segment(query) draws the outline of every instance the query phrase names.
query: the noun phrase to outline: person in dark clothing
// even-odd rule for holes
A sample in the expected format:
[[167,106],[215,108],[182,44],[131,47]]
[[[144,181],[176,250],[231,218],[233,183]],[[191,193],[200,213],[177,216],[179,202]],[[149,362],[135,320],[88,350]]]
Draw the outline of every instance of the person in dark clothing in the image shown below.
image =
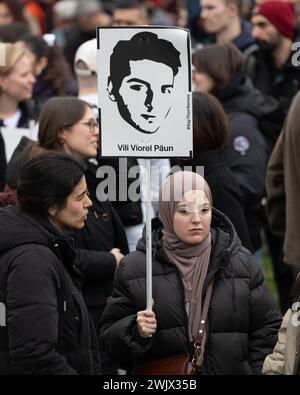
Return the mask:
[[[50,98],[43,106],[39,120],[38,145],[33,145],[29,142],[21,141],[23,151],[13,157],[13,163],[8,163],[8,174],[14,173],[14,180],[18,179],[17,174],[21,164],[45,151],[58,151],[66,153],[81,161],[84,167],[90,196],[93,202],[93,207],[89,212],[85,228],[81,230],[75,230],[71,232],[76,248],[80,249],[82,258],[80,262],[80,269],[85,277],[82,288],[83,295],[97,328],[101,314],[111,290],[111,286],[115,270],[124,254],[128,253],[127,239],[120,219],[109,201],[99,201],[96,194],[97,186],[97,180],[96,176],[97,166],[88,160],[97,156],[99,130],[93,111],[89,104],[74,97]],[[10,169],[11,164],[15,168],[12,173]]]
[[19,375],[53,375],[100,374],[101,370],[96,332],[78,288],[81,276],[75,266],[76,252],[72,246],[72,242],[64,233],[64,227],[83,228],[89,208],[92,204],[88,196],[83,167],[68,155],[60,154],[47,154],[34,159],[25,164],[21,172],[18,187],[18,206],[0,209],[0,297],[1,313],[0,338],[0,374]]
[[90,211],[90,215],[83,230],[74,230],[73,233],[77,249],[78,248],[89,251],[89,254],[94,254],[94,265],[90,265],[87,260],[85,268],[81,266],[85,277],[82,289],[83,297],[95,324],[99,327],[100,318],[108,299],[112,291],[112,283],[115,271],[118,266],[120,259],[123,255],[128,253],[128,247],[127,240],[123,225],[117,212],[112,205],[110,201],[99,201],[96,194],[97,186],[96,172],[99,167],[89,162],[85,169],[85,174],[93,206]]
[[82,230],[74,232],[75,247],[85,250],[93,259],[94,264],[82,268],[85,279],[82,291],[87,305],[93,315],[96,328],[99,324],[99,319],[107,299],[110,295],[111,286],[115,270],[124,254],[128,253],[127,239],[121,222],[110,201],[98,201],[97,196],[97,181],[96,174],[97,166],[87,160],[97,156],[99,133],[99,127],[92,109],[88,103],[74,97],[63,97],[59,98],[53,98],[46,102],[42,109],[39,120],[38,144],[41,149],[63,151],[84,163],[86,177],[91,198],[94,204],[88,215],[86,227]]
[[186,5],[187,6],[188,18],[187,28],[190,30],[191,36],[191,41],[192,47],[197,47],[198,43],[203,43],[208,38],[206,33],[204,32],[200,22],[199,16],[200,12],[200,5],[201,1],[187,0]]
[[204,166],[204,177],[209,185],[214,197],[214,207],[227,216],[235,228],[243,246],[253,252],[253,249],[246,222],[243,209],[243,201],[239,186],[233,174],[225,160],[224,152],[227,141],[229,135],[226,116],[221,105],[215,97],[207,93],[193,92],[193,159],[188,159],[178,162],[183,170],[187,170],[189,165],[191,171],[197,172],[197,166]]
[[[252,35],[258,44],[258,48],[248,59],[246,65],[246,70],[252,80],[255,87],[261,91],[264,95],[268,95],[278,100],[278,106],[276,120],[273,124],[273,132],[271,136],[272,149],[275,144],[282,127],[293,97],[298,91],[300,87],[300,68],[298,60],[298,55],[293,50],[293,41],[300,41],[296,37],[296,15],[295,6],[292,2],[272,1],[264,2],[257,7],[251,19],[252,27]],[[293,55],[296,55],[296,62],[293,61]]]
[[247,21],[241,18],[239,12],[239,2],[236,0],[201,0],[201,10],[199,16],[203,30],[209,35],[208,39],[204,42],[205,44],[218,43],[218,44],[231,43],[235,45],[243,54],[246,59],[257,47],[251,33],[251,24]]
[[297,237],[300,217],[298,199],[300,187],[299,180],[299,139],[300,121],[299,116],[300,94],[299,91],[293,100],[281,134],[278,139],[268,163],[266,179],[266,187],[267,195],[266,210],[270,231],[268,236],[268,240],[271,246],[272,260],[274,259],[274,277],[278,285],[279,296],[284,314],[291,305],[291,289],[295,279],[296,274],[300,272],[300,250]]
[[[112,203],[118,214],[122,222],[124,227],[139,225],[143,222],[143,216],[141,200],[131,201],[129,197],[127,192],[126,199],[119,199],[121,191],[119,187],[123,181],[122,182],[123,176],[127,181],[127,191],[130,191],[131,185],[138,185],[139,181],[139,174],[129,177],[130,171],[134,166],[138,166],[138,162],[136,158],[127,157],[126,159],[122,158],[117,159],[115,158],[100,158],[99,164],[105,166],[105,165],[110,166],[114,169],[116,176],[116,180],[114,192],[117,199]],[[140,193],[140,185],[137,189],[137,193]]]
[[87,41],[92,39],[96,37],[96,28],[100,26],[106,26],[110,24],[110,19],[103,9],[101,5],[100,1],[94,0],[84,1],[86,0],[79,0],[76,11],[76,18],[75,23],[68,28],[64,30],[65,37],[65,41],[64,54],[68,63],[71,67],[73,69],[75,54],[80,45]]
[[[278,107],[275,120],[270,126],[269,130],[273,132],[269,134],[268,142],[270,155],[275,146],[279,136],[284,126],[284,122],[287,116],[292,100],[300,88],[300,78],[299,53],[293,50],[293,44],[299,42],[296,27],[296,14],[295,5],[291,2],[270,1],[262,3],[258,6],[252,16],[251,21],[253,27],[252,34],[260,47],[248,59],[246,65],[246,70],[256,87],[265,95],[269,95],[278,100]],[[279,291],[280,299],[283,313],[289,305],[291,284],[293,280],[293,273],[283,260],[284,252],[283,253],[284,237],[274,234],[266,220],[265,229],[266,239],[272,260],[276,280]]]
[[[99,131],[93,110],[89,104],[74,97],[60,97],[49,99],[43,106],[39,120],[38,145],[33,145],[29,143],[27,149],[17,156],[13,156],[14,160],[11,164],[17,173],[21,163],[46,151],[59,151],[69,154],[83,164],[89,191],[94,207],[89,211],[85,228],[80,230],[71,230],[70,234],[74,239],[76,248],[80,258],[76,262],[77,267],[82,273],[84,277],[82,287],[83,296],[96,328],[98,330],[100,317],[112,290],[112,283],[115,271],[123,255],[128,253],[128,245],[124,229],[118,216],[110,201],[100,201],[97,197],[97,180],[96,176],[97,166],[88,160],[97,156]],[[112,373],[106,371],[106,366],[103,362],[103,373]],[[8,168],[8,174],[12,174],[9,161]]]
[[[125,230],[128,242],[130,252],[135,251],[137,243],[141,236],[146,222],[146,203],[145,199],[146,193],[146,182],[145,177],[146,159],[127,157],[129,158],[100,158],[99,163],[104,165],[102,169],[108,166],[113,169],[116,182],[109,182],[110,193],[112,196],[111,201],[121,220]],[[161,184],[170,171],[170,163],[168,159],[156,158],[150,159],[151,173],[151,200],[150,218],[156,217],[158,195]],[[107,173],[103,170],[98,176],[99,183],[102,183]],[[133,198],[130,191],[136,191],[136,197]],[[108,181],[104,180],[104,186]]]
[[[241,53],[231,44],[213,44],[193,53],[193,63],[196,69],[194,74],[195,88],[199,91],[212,93],[221,102],[228,117],[229,129],[229,142],[225,154],[226,161],[236,177],[241,190],[244,202],[244,211],[254,251],[258,251],[262,243],[260,232],[262,227],[261,210],[261,201],[264,195],[264,187],[267,158],[267,146],[262,133],[260,121],[270,114],[276,108],[277,102],[270,99],[268,102],[253,86],[250,80],[243,71],[244,59]],[[210,82],[205,84],[206,79]]]
[[[194,354],[193,344],[200,327],[206,341],[197,357],[196,366],[198,374],[260,374],[264,358],[276,343],[276,333],[282,321],[274,300],[265,285],[262,273],[249,251],[242,246],[231,223],[223,214],[212,208],[212,199],[208,185],[200,175],[190,172],[175,172],[166,181],[162,189],[159,204],[159,217],[152,221],[153,261],[153,310],[145,310],[146,294],[146,270],[145,233],[137,247],[137,251],[126,256],[122,261],[115,278],[113,298],[109,302],[102,316],[101,345],[112,357],[128,365],[138,365],[143,362],[156,360],[159,366],[160,360],[179,354]],[[202,306],[209,304],[207,319],[202,322]]]

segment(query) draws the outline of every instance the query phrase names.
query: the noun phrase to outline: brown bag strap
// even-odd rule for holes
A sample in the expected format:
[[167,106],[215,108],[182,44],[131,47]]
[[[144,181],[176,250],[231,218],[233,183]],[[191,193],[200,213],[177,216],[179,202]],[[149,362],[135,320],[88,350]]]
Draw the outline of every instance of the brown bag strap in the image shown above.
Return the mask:
[[192,360],[192,362],[194,369],[201,366],[203,361],[203,356],[205,347],[206,339],[206,324],[208,313],[209,308],[213,290],[214,278],[209,285],[206,292],[202,309],[200,325],[194,344],[195,350]]

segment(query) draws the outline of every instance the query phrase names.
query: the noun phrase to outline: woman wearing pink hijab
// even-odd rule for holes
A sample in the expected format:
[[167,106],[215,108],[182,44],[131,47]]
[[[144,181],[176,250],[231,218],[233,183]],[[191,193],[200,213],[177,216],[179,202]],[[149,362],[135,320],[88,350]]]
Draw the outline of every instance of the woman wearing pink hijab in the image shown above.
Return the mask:
[[260,374],[264,358],[272,349],[276,341],[276,334],[281,322],[281,317],[277,306],[264,282],[263,274],[249,251],[243,247],[230,221],[221,213],[212,207],[212,197],[208,184],[200,175],[191,172],[181,171],[168,176],[161,191],[158,217],[152,221],[153,259],[153,311],[145,310],[146,296],[146,248],[145,236],[139,241],[136,251],[123,258],[116,274],[113,296],[102,315],[101,345],[109,355],[127,367],[140,365],[149,366],[149,362],[156,361],[156,367],[163,366],[167,358],[184,354],[195,357],[194,344],[201,332],[201,346],[196,356],[196,370],[198,374]]

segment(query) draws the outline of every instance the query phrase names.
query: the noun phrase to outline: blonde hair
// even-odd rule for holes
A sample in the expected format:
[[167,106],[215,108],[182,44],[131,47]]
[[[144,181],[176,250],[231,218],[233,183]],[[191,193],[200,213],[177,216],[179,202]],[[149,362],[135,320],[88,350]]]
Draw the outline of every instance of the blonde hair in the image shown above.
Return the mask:
[[5,65],[0,65],[0,75],[6,75],[10,73],[10,72],[16,64],[25,53],[25,51],[18,46],[14,44],[10,43],[1,43],[1,51],[3,50],[5,55],[4,57],[5,61]]

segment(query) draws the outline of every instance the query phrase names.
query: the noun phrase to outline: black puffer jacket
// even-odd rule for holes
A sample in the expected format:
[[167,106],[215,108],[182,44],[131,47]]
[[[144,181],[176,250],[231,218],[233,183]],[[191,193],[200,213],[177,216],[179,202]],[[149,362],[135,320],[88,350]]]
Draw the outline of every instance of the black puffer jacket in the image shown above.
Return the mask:
[[[96,177],[97,166],[87,161],[82,163],[85,167],[85,176],[93,205],[89,211],[87,220],[83,229],[78,230],[70,229],[68,234],[74,239],[78,254],[75,264],[84,276],[84,280],[82,286],[82,291],[84,299],[88,308],[98,308],[98,313],[96,317],[93,316],[95,324],[98,328],[98,315],[100,316],[112,289],[112,282],[116,266],[116,260],[114,256],[110,251],[114,248],[119,248],[123,254],[128,253],[128,246],[125,232],[120,219],[110,201],[101,202],[97,200],[96,192],[99,181]],[[26,137],[23,137],[16,148],[8,164],[7,175],[7,182],[10,187],[16,188],[18,177],[22,166],[28,159],[28,155],[33,142]]]
[[0,374],[40,374],[53,375],[96,374],[100,373],[100,365],[97,338],[93,325],[81,296],[75,284],[79,279],[79,273],[75,271],[73,263],[75,255],[69,240],[57,235],[49,223],[41,223],[22,213],[16,207],[7,207],[0,210],[0,302],[1,310],[0,341]]
[[225,153],[225,158],[228,165],[236,177],[241,190],[244,202],[244,210],[249,232],[254,250],[258,250],[261,246],[260,232],[262,227],[261,208],[260,202],[264,194],[264,189],[267,159],[268,159],[267,146],[261,128],[260,120],[264,118],[265,114],[273,108],[271,104],[266,102],[263,96],[253,86],[250,80],[242,73],[237,73],[223,90],[214,90],[214,95],[220,100],[228,117],[230,134],[228,147]]
[[[214,209],[212,228],[212,254],[207,277],[204,286],[205,290],[211,278],[215,278],[213,294],[208,315],[208,339],[204,357],[204,363],[200,373],[213,375],[222,374],[260,374],[264,358],[272,351],[277,339],[277,334],[281,321],[280,313],[273,298],[264,283],[263,274],[247,249],[242,247],[230,221],[222,214]],[[157,331],[153,338],[142,339],[138,334],[136,322],[136,312],[145,309],[146,298],[145,263],[145,239],[140,240],[137,251],[126,256],[121,263],[115,281],[114,297],[107,306],[102,317],[101,344],[113,358],[128,364],[140,359],[158,359],[186,352],[190,347],[187,334],[187,317],[184,301],[184,292],[180,275],[176,267],[166,259],[162,246],[162,226],[158,219],[153,220],[153,289],[154,309],[158,325]]]

